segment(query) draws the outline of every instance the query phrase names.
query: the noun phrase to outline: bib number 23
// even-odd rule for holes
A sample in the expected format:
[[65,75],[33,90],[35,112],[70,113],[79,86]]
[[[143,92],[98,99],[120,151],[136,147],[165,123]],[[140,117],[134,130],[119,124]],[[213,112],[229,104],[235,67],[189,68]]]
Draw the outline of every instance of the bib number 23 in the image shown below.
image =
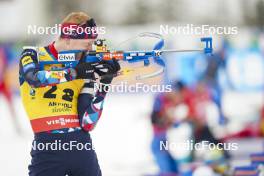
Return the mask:
[[[64,93],[61,98],[66,101],[72,102],[73,98],[74,92],[72,89],[67,88],[63,90]],[[46,98],[56,98],[57,96],[56,92],[57,88],[57,86],[53,86],[46,92],[45,92],[43,97]]]

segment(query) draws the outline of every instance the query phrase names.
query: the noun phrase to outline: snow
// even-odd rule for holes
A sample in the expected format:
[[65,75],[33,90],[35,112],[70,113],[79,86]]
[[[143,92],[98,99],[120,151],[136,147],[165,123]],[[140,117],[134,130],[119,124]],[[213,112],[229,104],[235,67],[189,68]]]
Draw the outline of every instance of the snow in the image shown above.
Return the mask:
[[[104,175],[109,176],[140,175],[148,173],[155,173],[157,170],[150,149],[150,144],[152,133],[151,125],[149,119],[149,115],[152,105],[152,95],[144,94],[137,95],[133,94],[120,95],[112,94],[107,97],[104,107],[105,107],[101,118],[96,128],[91,134],[101,168]],[[0,117],[1,121],[0,126],[0,137],[2,140],[0,147],[0,157],[1,175],[13,176],[22,175],[27,175],[28,171],[27,168],[30,161],[30,149],[33,135],[19,96],[14,98],[14,105],[16,109],[16,113],[20,124],[23,129],[23,134],[17,135],[14,130],[7,104],[0,94]]]
[[[106,99],[102,116],[95,130],[91,133],[93,141],[102,171],[104,176],[133,176],[157,173],[157,168],[155,164],[153,156],[150,149],[150,144],[152,137],[152,131],[149,117],[152,105],[153,98],[153,94],[109,94]],[[33,136],[30,126],[25,113],[19,96],[14,97],[14,105],[19,123],[23,130],[19,135],[15,133],[14,126],[6,102],[0,94],[0,136],[1,140],[0,149],[0,161],[1,175],[12,176],[22,175],[27,175],[28,171],[27,167],[30,162],[30,148]],[[243,118],[255,116],[255,111],[250,111],[253,109],[258,110],[263,102],[263,98],[260,98],[262,93],[252,94],[240,94],[236,92],[229,92],[224,95],[225,110],[235,124],[240,123],[239,118]],[[239,146],[239,151],[235,151],[232,155],[234,157],[231,161],[232,165],[243,165],[250,162],[245,158],[249,153],[263,151],[263,139],[247,139],[235,141]]]

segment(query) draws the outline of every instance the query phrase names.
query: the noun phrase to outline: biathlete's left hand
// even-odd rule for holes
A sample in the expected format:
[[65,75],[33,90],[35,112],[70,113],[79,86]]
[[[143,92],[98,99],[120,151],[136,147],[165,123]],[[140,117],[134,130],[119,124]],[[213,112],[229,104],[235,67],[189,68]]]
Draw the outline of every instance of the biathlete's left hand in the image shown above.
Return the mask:
[[110,61],[104,61],[104,60],[100,62],[96,67],[95,65],[95,73],[96,73],[101,77],[100,82],[104,84],[110,84],[115,76],[117,76],[117,74],[120,69],[120,65],[116,59],[114,59]]

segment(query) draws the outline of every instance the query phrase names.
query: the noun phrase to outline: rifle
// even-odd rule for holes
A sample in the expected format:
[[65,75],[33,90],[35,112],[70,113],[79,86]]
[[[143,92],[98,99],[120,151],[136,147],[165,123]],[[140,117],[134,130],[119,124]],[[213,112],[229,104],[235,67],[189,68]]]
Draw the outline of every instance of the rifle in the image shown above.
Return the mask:
[[[98,39],[94,42],[95,50],[85,51],[84,62],[88,62],[91,63],[95,62],[99,62],[103,60],[108,61],[112,61],[110,60],[115,59],[118,61],[123,61],[128,63],[143,62],[145,67],[150,66],[150,60],[153,60],[156,64],[160,66],[160,69],[152,73],[144,75],[138,75],[135,80],[140,80],[149,78],[157,76],[163,73],[165,68],[165,64],[162,58],[164,53],[185,52],[201,52],[205,54],[212,54],[213,50],[212,45],[212,38],[210,37],[201,38],[201,42],[205,43],[205,47],[202,49],[193,49],[179,50],[175,49],[163,50],[162,49],[164,45],[164,41],[163,37],[159,34],[146,32],[147,33],[141,33],[136,37],[150,37],[158,39],[158,41],[155,45],[152,50],[147,51],[143,50],[137,51],[109,50],[104,42],[107,40],[103,39]],[[52,65],[61,64],[66,68],[74,68],[79,62],[79,60],[76,60],[72,53],[83,52],[79,50],[71,50],[69,51],[60,52],[58,60],[48,61],[39,61],[40,66],[40,70],[44,70],[44,65]]]

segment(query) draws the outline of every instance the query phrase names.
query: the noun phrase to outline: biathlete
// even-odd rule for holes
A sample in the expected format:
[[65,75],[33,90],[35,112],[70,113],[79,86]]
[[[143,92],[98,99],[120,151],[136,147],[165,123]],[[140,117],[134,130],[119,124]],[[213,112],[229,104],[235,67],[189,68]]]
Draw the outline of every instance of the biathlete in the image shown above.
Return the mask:
[[[67,31],[70,28],[64,28],[70,25],[74,25],[80,28],[96,28],[95,21],[86,14],[82,12],[76,12],[68,15],[62,22],[62,28],[60,36],[56,41],[45,47],[31,48],[25,48],[21,55],[20,64],[20,88],[23,104],[29,118],[34,134],[34,139],[31,152],[31,163],[29,167],[29,176],[62,176],[66,175],[71,176],[98,176],[102,175],[89,133],[96,125],[102,113],[104,99],[107,93],[105,88],[94,91],[94,86],[95,72],[99,75],[102,86],[111,84],[114,76],[120,70],[120,66],[115,60],[111,61],[102,61],[98,63],[89,63],[81,62],[85,52],[92,49],[92,45],[97,37],[96,32],[87,33],[87,30],[79,30],[84,32],[80,33],[73,30]],[[63,69],[63,65],[56,65],[56,68],[62,68],[62,70],[55,70],[53,65],[46,65],[43,71],[39,69],[39,62],[56,60],[67,57],[60,54],[61,51],[66,51],[73,50],[81,52],[75,52],[74,56],[76,60],[80,60],[79,64],[73,69]],[[53,143],[57,144],[57,148],[52,148]]]

